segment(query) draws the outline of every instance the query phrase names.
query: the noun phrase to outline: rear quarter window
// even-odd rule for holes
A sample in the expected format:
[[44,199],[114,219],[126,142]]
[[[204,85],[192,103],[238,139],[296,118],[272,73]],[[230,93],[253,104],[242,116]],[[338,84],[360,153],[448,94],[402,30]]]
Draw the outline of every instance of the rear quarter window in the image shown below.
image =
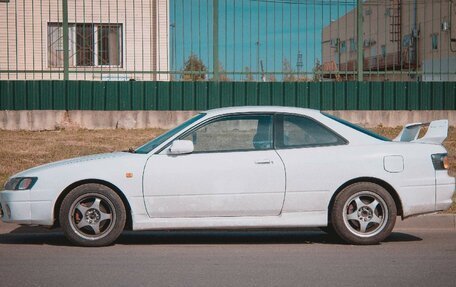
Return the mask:
[[328,128],[314,120],[307,117],[292,115],[279,115],[277,123],[276,146],[279,148],[294,148],[303,147],[328,146],[345,144],[348,142],[337,134]]
[[345,120],[339,118],[333,115],[325,113],[322,112],[323,115],[342,124],[351,128],[359,132],[379,140],[384,141],[391,141],[390,139],[380,135],[376,133],[366,129],[360,126],[349,122]]

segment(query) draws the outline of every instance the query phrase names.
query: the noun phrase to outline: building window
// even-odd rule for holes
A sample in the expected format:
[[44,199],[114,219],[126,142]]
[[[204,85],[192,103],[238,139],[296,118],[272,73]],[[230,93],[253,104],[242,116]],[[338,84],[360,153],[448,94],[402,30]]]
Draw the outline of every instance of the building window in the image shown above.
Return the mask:
[[48,24],[48,63],[49,67],[63,67],[63,29],[61,24],[57,23]]
[[347,50],[346,41],[342,41],[340,44],[340,53],[345,53]]
[[76,66],[94,66],[94,24],[76,24],[76,57],[75,62],[76,60]]
[[[122,48],[123,44],[122,33],[122,24],[85,24],[69,24],[69,53],[70,57],[69,61],[70,67],[116,66],[122,66]],[[62,23],[48,23],[48,63],[49,67],[63,67],[64,60],[63,45],[63,27]]]
[[357,44],[354,38],[350,38],[350,52],[354,52],[357,51]]
[[121,48],[121,34],[120,25],[97,25],[97,55],[97,64],[100,65],[117,66],[121,65]]
[[382,45],[381,48],[382,57],[385,58],[386,58],[387,52],[387,50],[386,45]]
[[410,34],[406,34],[408,35],[404,35],[402,43],[403,47],[412,47],[414,42],[414,39],[412,35]]
[[386,8],[385,11],[384,16],[388,17],[392,16],[393,12],[392,14],[392,8]]
[[432,50],[438,50],[438,35],[439,34],[435,33],[431,35],[432,39],[431,43],[432,45]]

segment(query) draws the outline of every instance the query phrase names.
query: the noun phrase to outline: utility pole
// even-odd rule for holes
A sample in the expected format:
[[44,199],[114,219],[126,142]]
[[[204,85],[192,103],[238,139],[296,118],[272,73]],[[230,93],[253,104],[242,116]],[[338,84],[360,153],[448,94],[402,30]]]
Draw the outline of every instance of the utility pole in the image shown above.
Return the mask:
[[219,21],[219,0],[213,0],[213,69],[214,75],[213,79],[214,81],[218,81],[220,80],[219,69],[220,69],[219,64],[219,25],[218,27]]
[[[175,72],[175,61],[176,45],[176,41],[175,36],[176,32],[175,31],[176,25],[175,23],[171,23],[170,25],[171,31],[171,42],[172,40],[171,49],[172,49],[171,54],[171,66],[172,72]],[[172,76],[174,79],[174,74]]]
[[69,78],[69,35],[68,14],[68,0],[62,0],[62,4],[63,24],[63,50],[64,64],[64,80],[68,80]]
[[258,76],[260,76],[260,53],[259,55],[260,50],[259,52],[260,47],[260,43],[259,39],[256,43],[257,49],[257,66]]
[[303,55],[301,51],[298,51],[297,60],[296,68],[297,66],[298,78],[301,72],[302,72],[303,64]]
[[266,77],[264,69],[263,62],[264,61],[260,60],[261,70],[261,74],[262,72],[261,76],[261,80],[262,82],[266,82]]
[[357,0],[357,80],[361,82],[362,80],[363,82],[363,72],[364,54],[364,50],[363,29],[363,0]]

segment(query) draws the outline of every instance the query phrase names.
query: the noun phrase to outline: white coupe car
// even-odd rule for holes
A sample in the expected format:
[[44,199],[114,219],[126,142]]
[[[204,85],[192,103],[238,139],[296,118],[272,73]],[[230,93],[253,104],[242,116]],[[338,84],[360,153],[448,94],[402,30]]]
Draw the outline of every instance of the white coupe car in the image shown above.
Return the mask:
[[68,239],[76,244],[86,246],[102,246],[112,244],[126,227],[135,230],[287,228],[322,227],[352,244],[375,244],[385,239],[392,232],[397,216],[406,217],[443,210],[451,206],[456,180],[448,175],[447,151],[441,144],[447,136],[449,121],[443,120],[431,122],[423,138],[418,137],[422,123],[407,125],[396,140],[392,141],[336,117],[315,110],[280,107],[238,107],[212,110],[201,113],[135,150],[96,155],[66,160],[33,168],[15,175],[9,179],[0,195],[2,221],[29,225],[61,226]]

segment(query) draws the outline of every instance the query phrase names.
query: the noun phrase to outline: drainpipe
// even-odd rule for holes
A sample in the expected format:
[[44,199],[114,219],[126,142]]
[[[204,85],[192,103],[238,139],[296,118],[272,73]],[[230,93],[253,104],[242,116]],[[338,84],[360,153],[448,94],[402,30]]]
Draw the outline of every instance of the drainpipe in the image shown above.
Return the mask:
[[399,37],[399,41],[397,42],[398,56],[399,64],[402,70],[403,63],[402,50],[403,31],[402,26],[402,0],[398,0],[398,5],[399,5],[397,13],[398,11],[399,15],[399,25],[400,23],[399,30],[400,30]]
[[456,48],[454,48],[453,44],[456,43],[456,38],[453,38],[453,26],[454,28],[453,21],[453,0],[450,0],[449,3],[449,11],[450,17],[449,15],[450,27],[450,48],[451,52],[456,53]]
[[364,53],[363,32],[363,1],[361,0],[357,0],[357,79],[360,83],[364,80],[363,75]]
[[68,13],[68,0],[63,0],[62,3],[63,24],[63,38],[64,68],[64,80],[68,80],[69,78],[69,34]]
[[219,47],[219,0],[213,0],[213,70],[214,74],[213,79],[217,83],[220,79]]
[[414,41],[411,51],[411,55],[413,60],[413,62],[415,65],[415,70],[417,70],[418,60],[418,46],[419,32],[417,26],[417,0],[414,0],[413,17],[413,28],[412,33]]

